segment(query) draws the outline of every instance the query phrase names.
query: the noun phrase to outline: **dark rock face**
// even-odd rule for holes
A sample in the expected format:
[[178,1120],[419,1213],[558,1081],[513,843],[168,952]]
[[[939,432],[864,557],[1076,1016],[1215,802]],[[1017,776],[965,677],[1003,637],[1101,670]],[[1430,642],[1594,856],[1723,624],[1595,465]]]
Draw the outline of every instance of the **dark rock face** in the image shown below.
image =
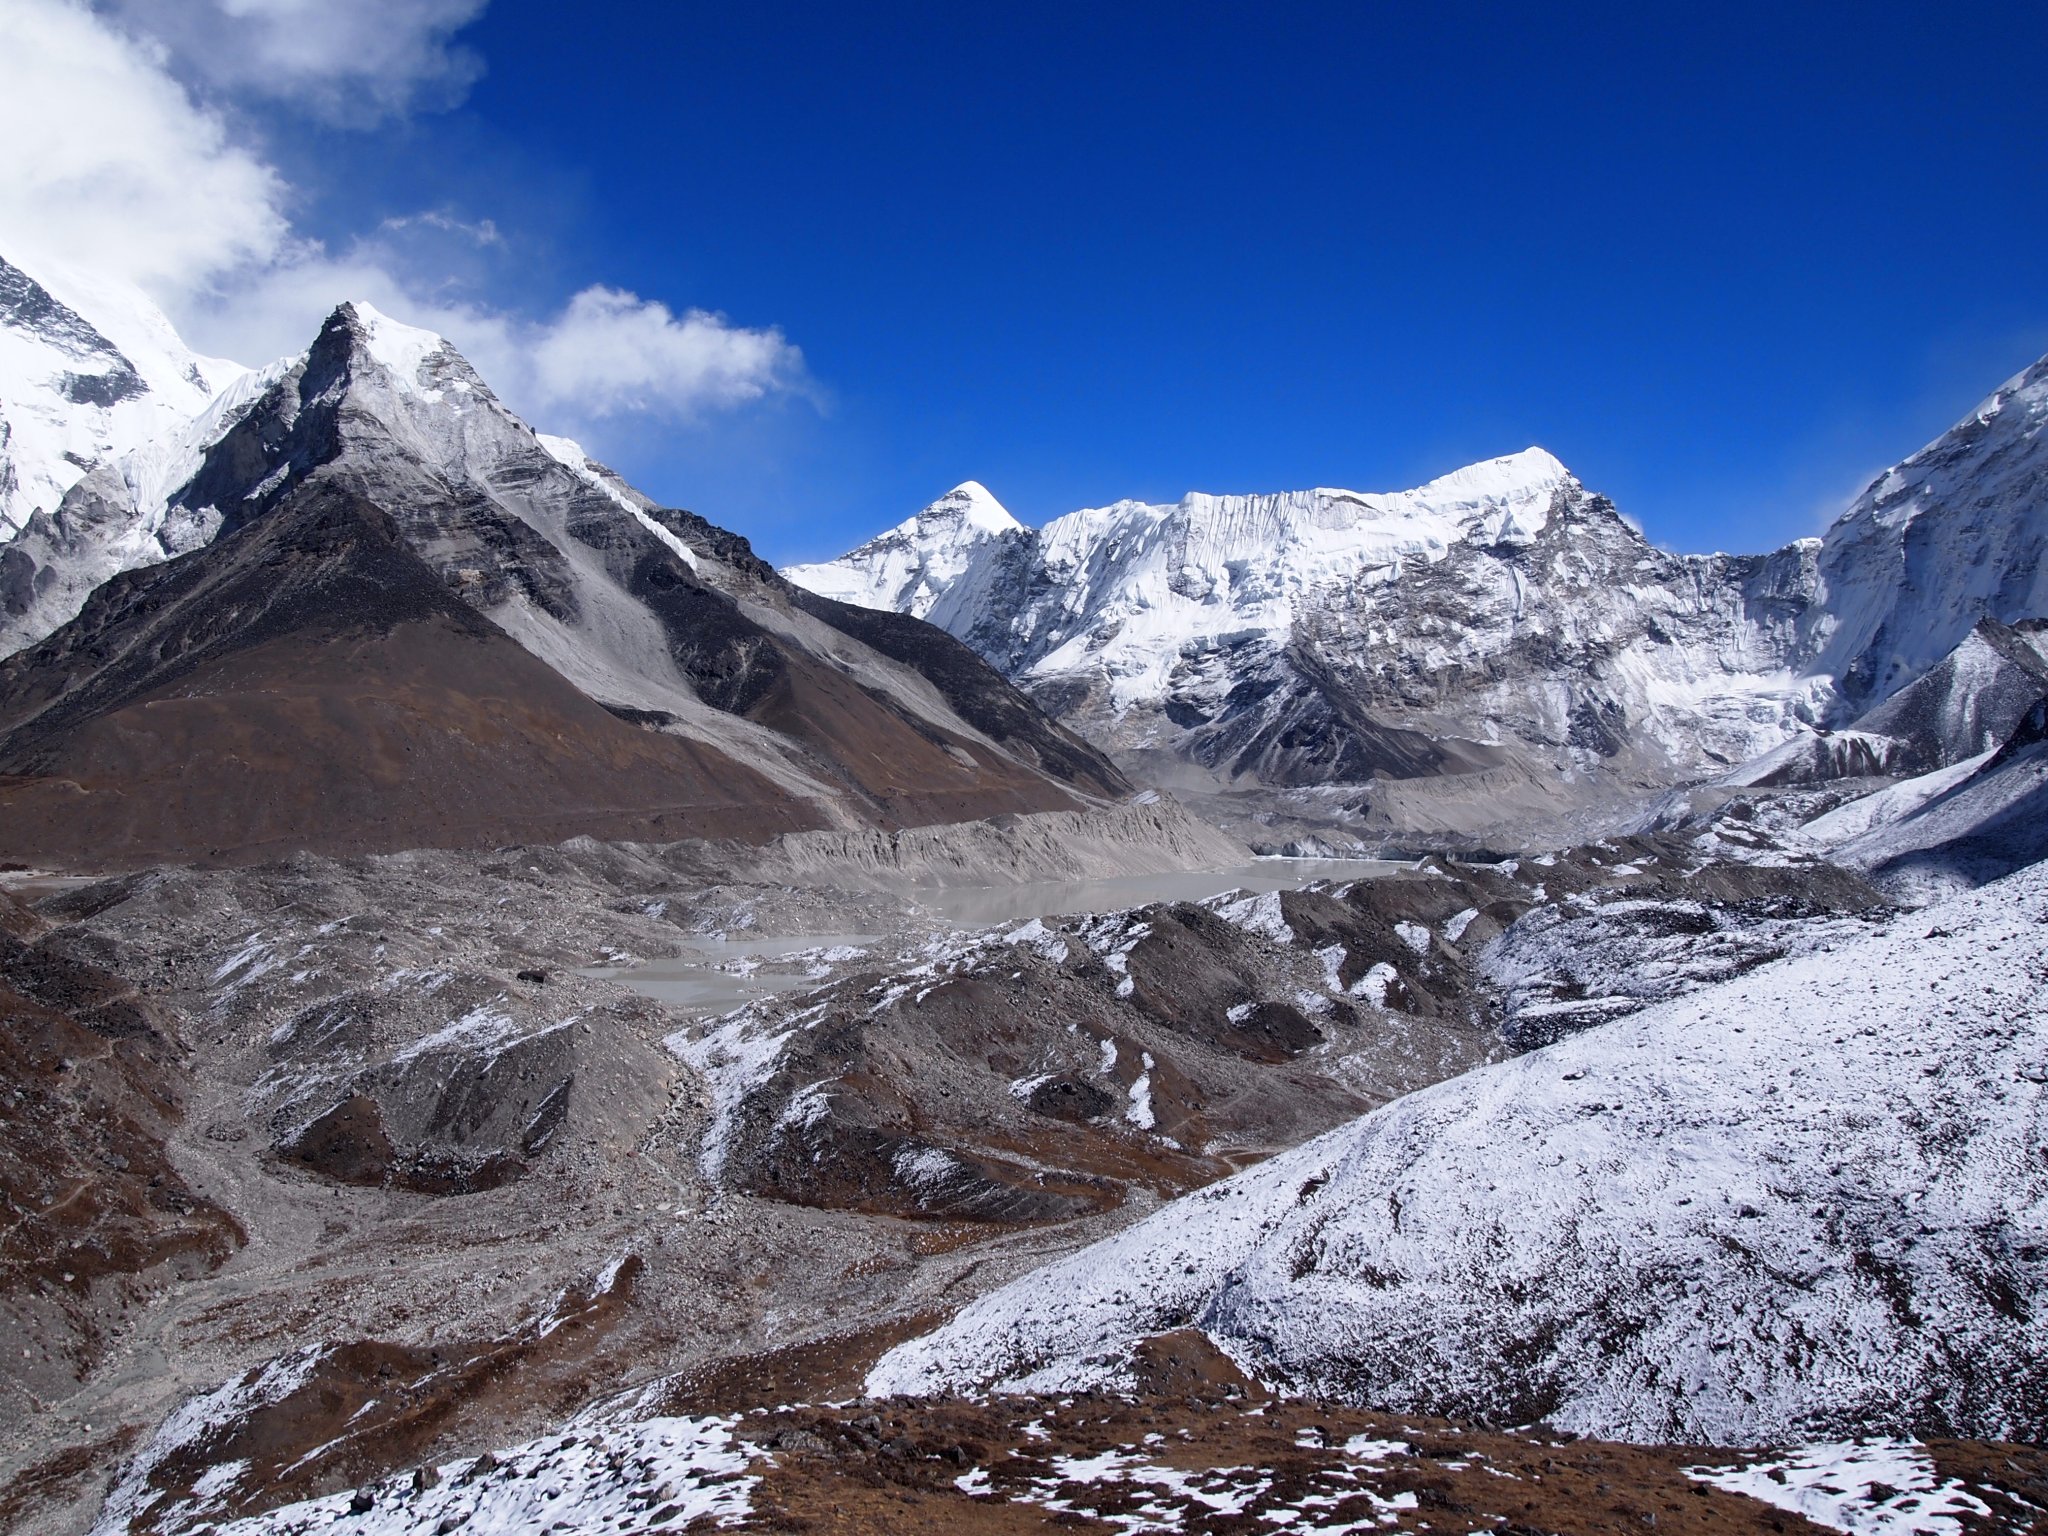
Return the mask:
[[[335,1104],[277,1147],[281,1155],[340,1183],[401,1188],[427,1194],[469,1194],[498,1187],[526,1173],[527,1162],[510,1152],[489,1150],[471,1158],[440,1148],[401,1147],[393,1142],[379,1100],[360,1091]],[[537,1146],[542,1137],[530,1136],[522,1139]],[[566,1103],[567,1084],[562,1085],[560,1102]]]
[[2042,632],[2039,624],[2016,627],[1988,619],[1980,622],[1959,646],[1934,667],[1854,722],[1852,730],[1899,743],[1878,771],[1909,777],[1951,765],[2005,743],[2019,728],[2029,711],[2048,694],[2048,664],[2027,635]]
[[[73,621],[0,666],[0,857],[240,859],[294,847],[331,850],[462,845],[586,834],[664,842],[705,835],[755,839],[826,823],[837,800],[860,821],[892,827],[1075,805],[1128,787],[1100,755],[1057,727],[957,642],[913,622],[824,614],[841,636],[821,651],[805,640],[798,596],[737,538],[555,459],[445,344],[403,380],[375,355],[372,324],[346,307],[329,320],[309,353],[229,424],[162,515],[220,531],[190,556],[108,579]],[[0,557],[0,603],[18,618],[32,612],[64,564],[39,564],[35,551],[84,551],[120,520],[124,485],[89,477],[47,526]],[[739,716],[768,734],[718,725],[718,715]]]
[[363,1094],[352,1094],[320,1115],[279,1146],[283,1155],[341,1183],[379,1185],[390,1182],[396,1153],[376,1101]]
[[446,591],[376,508],[337,490],[310,490],[191,558],[115,577],[58,635],[0,665],[0,844],[7,856],[48,860],[263,856],[283,849],[484,844],[586,831],[659,840],[709,833],[763,834],[814,824],[806,809],[747,768],[693,742],[629,726],[591,702]]
[[628,589],[660,619],[668,641],[670,656],[704,702],[729,713],[746,715],[779,685],[788,685],[789,662],[782,649],[761,626],[743,617],[735,600],[690,578],[666,552],[650,548],[634,565]]
[[125,400],[136,399],[148,393],[148,387],[130,364],[102,374],[92,375],[67,374],[63,380],[62,391],[66,399],[76,404],[110,407]]
[[1117,1099],[1101,1086],[1068,1073],[1047,1077],[1033,1088],[1024,1101],[1034,1113],[1069,1122],[1086,1122],[1101,1119],[1117,1105]]
[[25,552],[12,545],[0,546],[0,611],[15,616],[25,613],[35,590],[35,563]]
[[1255,1004],[1237,1027],[1219,1036],[1219,1043],[1250,1060],[1281,1061],[1297,1057],[1324,1043],[1327,1037],[1299,1008],[1289,1003],[1267,1001]]
[[0,324],[32,333],[81,358],[94,355],[119,357],[118,350],[89,322],[52,296],[44,287],[15,266],[0,257]]
[[840,603],[785,585],[791,601],[801,610],[913,669],[935,686],[953,709],[972,726],[1057,780],[1103,795],[1127,794],[1132,786],[1094,747],[1061,726],[963,644],[936,627],[909,617]]

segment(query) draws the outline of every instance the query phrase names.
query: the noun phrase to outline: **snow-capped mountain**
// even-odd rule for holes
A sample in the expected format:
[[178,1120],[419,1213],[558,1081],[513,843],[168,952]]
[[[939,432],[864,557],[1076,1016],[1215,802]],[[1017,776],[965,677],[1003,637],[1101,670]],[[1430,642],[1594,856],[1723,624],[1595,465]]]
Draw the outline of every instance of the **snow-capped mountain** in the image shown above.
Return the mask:
[[52,511],[92,464],[175,430],[196,415],[246,372],[240,365],[194,355],[155,305],[139,291],[111,279],[45,262],[25,267],[0,258],[0,540],[16,532],[37,510]]
[[871,1392],[924,1394],[995,1386],[1052,1393],[1127,1384],[1140,1340],[1199,1328],[1253,1376],[1288,1389],[1406,1412],[1554,1425],[1611,1438],[1740,1444],[1843,1431],[2039,1437],[2048,1395],[2048,1345],[2036,1320],[2048,1279],[2048,1173],[2038,1148],[2048,1034],[2037,999],[2048,873],[2038,866],[1823,953],[1779,962],[1540,1051],[1422,1090],[1220,1185],[1178,1200],[1133,1229],[1011,1283],[883,1359],[868,1380]]
[[[966,528],[959,507],[989,508],[973,485],[837,561],[791,569],[793,581],[858,602],[917,612],[962,638],[1097,743],[1152,766],[1177,757],[1230,782],[1284,787],[1459,777],[1492,802],[1539,788],[1553,798],[1696,778],[1745,762],[1814,726],[1842,726],[1933,667],[1983,619],[2014,623],[2047,614],[2048,359],[2009,382],[1955,429],[1875,482],[1826,534],[1762,556],[1677,556],[1661,550],[1539,448],[1461,470],[1412,491],[1373,495],[1327,489],[1267,496],[1189,496],[1172,506],[1128,502],[1069,514],[1033,531],[987,509]],[[1383,782],[1365,802],[1404,792]]]
[[[658,507],[564,439],[541,437],[505,408],[448,342],[359,305],[342,305],[304,355],[238,381],[192,423],[95,469],[0,553],[0,729],[12,824],[22,839],[168,856],[185,847],[422,845],[565,829],[664,840],[713,832],[764,837],[789,827],[921,824],[1020,810],[1067,808],[1127,787],[1095,751],[1051,723],[964,646],[917,620],[842,605],[787,585],[738,538],[688,513]],[[337,701],[330,672],[352,645],[362,680]],[[298,750],[308,765],[283,781],[258,770]],[[373,792],[398,765],[412,769],[399,800]]]
[[791,567],[783,573],[798,585],[843,602],[930,618],[935,604],[946,599],[949,612],[958,611],[969,588],[965,579],[983,563],[988,546],[1006,541],[1028,542],[1031,534],[978,482],[968,480],[922,511],[838,561]]
[[1818,591],[1797,658],[1804,670],[1835,680],[1844,717],[1880,702],[1927,670],[1958,644],[1981,617],[2011,623],[2048,616],[2048,400],[2048,358],[2043,358],[2001,386],[1955,427],[1875,480],[1828,530],[1817,560]]
[[1651,783],[1679,768],[1746,760],[1819,705],[1782,676],[1815,580],[1807,545],[1762,558],[1678,557],[1660,551],[1545,451],[1533,449],[1452,473],[1415,490],[1380,495],[1330,489],[1260,496],[1190,495],[1174,506],[1127,502],[1065,515],[1037,531],[1004,529],[966,543],[935,508],[936,534],[923,514],[837,563],[793,569],[792,580],[864,602],[914,603],[1095,740],[1127,754],[1173,753],[1228,779],[1292,786],[1468,774],[1498,782],[1598,774]]

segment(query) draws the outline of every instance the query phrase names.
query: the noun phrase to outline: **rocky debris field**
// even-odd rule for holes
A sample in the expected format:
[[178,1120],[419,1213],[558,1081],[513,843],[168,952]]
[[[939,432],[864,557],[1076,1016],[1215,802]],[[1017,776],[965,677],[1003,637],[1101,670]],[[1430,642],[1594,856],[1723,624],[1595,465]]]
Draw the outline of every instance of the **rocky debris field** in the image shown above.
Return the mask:
[[793,1202],[919,1216],[1048,1221],[1120,1205],[1134,1188],[1169,1196],[1207,1182],[1417,1088],[1783,957],[1842,944],[1893,909],[1859,878],[1811,861],[1742,862],[1705,856],[1686,841],[1631,839],[1491,866],[1432,860],[1397,875],[1305,890],[1224,897],[931,938],[891,969],[857,956],[848,975],[804,996],[774,996],[671,1037],[672,1048],[708,1082],[714,1113],[696,1153],[708,1177]]
[[[669,1417],[698,1415],[749,1381],[781,1384],[777,1402],[852,1394],[883,1350],[930,1329],[978,1296],[1379,1104],[1509,1053],[1520,999],[1584,992],[1644,1004],[1766,961],[1806,911],[1801,943],[1823,948],[1870,921],[1882,898],[1830,866],[1687,832],[1474,865],[1443,858],[1374,879],[1003,925],[982,932],[936,924],[913,889],[855,868],[854,888],[749,883],[682,854],[581,840],[558,846],[15,882],[25,900],[6,908],[5,1007],[25,1047],[7,1064],[14,1103],[43,1105],[32,1123],[10,1115],[1,1147],[16,1218],[0,1250],[9,1285],[0,1528],[171,1530],[207,1489],[248,1513],[541,1434],[638,1382],[666,1384]],[[584,974],[712,945],[706,969],[761,970],[790,988],[722,1016]],[[1632,998],[1566,963],[1595,952],[1608,923],[1636,944],[1658,910],[1668,975]],[[776,953],[715,959],[750,935]],[[811,944],[807,936],[856,928],[865,942]]]
[[[698,919],[804,922],[817,892],[710,890],[663,905],[675,882],[625,877],[615,848],[336,861],[305,858],[255,871],[165,871],[56,889],[40,914],[12,905],[5,956],[9,1106],[37,1110],[0,1119],[0,1171],[13,1212],[0,1254],[7,1267],[0,1529],[84,1530],[115,1470],[181,1403],[315,1349],[359,1386],[343,1434],[318,1413],[271,1414],[260,1436],[312,1491],[428,1444],[450,1447],[541,1430],[618,1381],[813,1336],[897,1309],[912,1273],[936,1292],[976,1265],[1007,1276],[1097,1230],[936,1229],[758,1201],[707,1181],[655,1133],[704,1115],[702,1083],[663,1043],[688,1018],[574,966],[670,953]],[[598,1287],[626,1298],[572,1327],[555,1322],[564,1298]],[[877,901],[868,917],[902,922],[903,903]],[[198,1466],[173,1457],[157,1481]]]

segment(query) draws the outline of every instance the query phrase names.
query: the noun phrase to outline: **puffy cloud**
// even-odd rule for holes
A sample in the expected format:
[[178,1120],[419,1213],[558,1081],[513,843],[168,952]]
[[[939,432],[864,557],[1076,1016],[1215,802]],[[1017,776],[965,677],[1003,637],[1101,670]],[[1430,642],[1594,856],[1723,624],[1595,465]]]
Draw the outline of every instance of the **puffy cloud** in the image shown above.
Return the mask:
[[286,187],[275,170],[233,140],[222,117],[195,104],[165,69],[161,51],[109,28],[82,5],[59,0],[0,0],[0,145],[0,239],[21,253],[92,268],[163,294],[191,290],[225,269],[274,258],[287,241]]
[[693,309],[678,315],[663,304],[614,287],[587,287],[552,317],[535,318],[456,296],[427,293],[394,275],[391,253],[366,241],[340,257],[305,247],[237,288],[229,298],[192,312],[187,328],[208,348],[254,361],[301,349],[341,299],[363,299],[396,318],[446,336],[511,407],[543,427],[589,432],[609,419],[632,414],[681,419],[808,389],[801,350],[776,329],[738,327],[722,316]]
[[596,285],[577,294],[559,317],[545,325],[533,351],[534,388],[543,398],[576,405],[581,411],[600,416],[688,402],[688,408],[737,405],[795,385],[803,375],[801,354],[777,329],[739,329],[722,316],[692,309],[677,317],[665,305],[616,289]]
[[[585,428],[631,412],[678,419],[803,388],[802,354],[775,328],[744,328],[700,309],[681,312],[614,287],[587,287],[550,318],[523,314],[451,286],[447,276],[505,240],[494,224],[438,209],[386,220],[375,233],[336,250],[293,235],[284,211],[293,191],[264,159],[236,139],[232,119],[195,100],[174,76],[167,49],[76,0],[0,0],[0,231],[0,254],[54,261],[139,285],[159,301],[198,350],[258,364],[304,347],[336,303],[355,298],[449,337],[509,404],[541,425]],[[219,26],[223,52],[240,56],[236,71],[272,55],[281,73],[367,91],[388,102],[428,81],[456,78],[446,36],[482,8],[483,0],[150,0],[121,0],[137,21],[167,19],[180,49]]]
[[484,70],[477,54],[452,42],[453,36],[483,12],[488,0],[102,0],[107,12],[168,47],[174,67],[188,78],[237,95],[278,98],[342,121],[402,112],[417,104],[440,106],[455,104]]

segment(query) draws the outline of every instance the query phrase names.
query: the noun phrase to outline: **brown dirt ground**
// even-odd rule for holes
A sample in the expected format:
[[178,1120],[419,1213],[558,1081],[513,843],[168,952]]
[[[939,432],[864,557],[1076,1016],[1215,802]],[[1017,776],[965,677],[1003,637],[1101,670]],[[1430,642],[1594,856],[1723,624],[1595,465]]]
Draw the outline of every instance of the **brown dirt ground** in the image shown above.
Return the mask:
[[[1693,1481],[1684,1467],[1731,1460],[1726,1448],[1642,1447],[1548,1435],[1482,1432],[1435,1420],[1367,1413],[1305,1401],[1262,1402],[1212,1389],[1209,1394],[1172,1398],[1001,1399],[989,1404],[901,1402],[801,1409],[748,1418],[744,1432],[773,1448],[747,1529],[859,1536],[917,1532],[1002,1533],[1051,1530],[1120,1531],[1145,1506],[1181,1509],[1180,1530],[1205,1536],[1366,1523],[1376,1530],[1617,1536],[1621,1533],[1804,1533],[1824,1530],[1796,1515]],[[1267,1488],[1244,1509],[1228,1514],[1127,1482],[1060,1482],[1053,1458],[1093,1456],[1118,1447],[1139,1447],[1152,1464],[1188,1470],[1241,1469]],[[2048,1529],[2023,1502],[2039,1497],[2048,1456],[2034,1446],[1933,1446],[1941,1471],[1962,1478],[1995,1510],[1992,1519],[1964,1521],[1966,1532],[2027,1532]],[[1344,1477],[1339,1447],[1358,1435],[1409,1446]],[[1318,1495],[1317,1523],[1282,1524],[1263,1517]],[[974,1467],[989,1468],[988,1492],[969,1496],[954,1481]]]

